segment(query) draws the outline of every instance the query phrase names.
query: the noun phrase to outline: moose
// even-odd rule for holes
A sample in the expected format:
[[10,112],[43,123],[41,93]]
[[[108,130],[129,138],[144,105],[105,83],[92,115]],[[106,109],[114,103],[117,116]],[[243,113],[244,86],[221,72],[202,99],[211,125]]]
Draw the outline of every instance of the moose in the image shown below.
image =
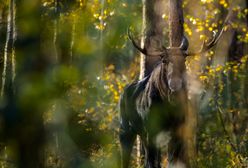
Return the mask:
[[142,146],[144,150],[144,166],[147,168],[160,168],[161,156],[161,150],[158,146],[157,141],[157,136],[162,132],[169,133],[169,140],[167,154],[169,165],[169,167],[188,167],[188,160],[185,156],[185,142],[183,138],[183,130],[182,128],[185,121],[185,112],[187,104],[186,79],[185,61],[187,56],[192,55],[200,54],[209,50],[216,44],[224,30],[224,27],[222,30],[214,34],[212,39],[209,43],[204,41],[200,50],[195,53],[190,53],[187,51],[189,43],[186,37],[184,36],[181,41],[181,45],[177,47],[166,47],[162,46],[156,53],[149,52],[146,48],[142,48],[138,45],[129,30],[128,32],[128,36],[135,48],[148,57],[160,56],[160,61],[150,74],[139,81],[135,81],[125,87],[124,91],[120,99],[120,130],[119,137],[121,145],[121,164],[122,168],[128,168],[131,156],[132,148],[137,135],[140,135]]

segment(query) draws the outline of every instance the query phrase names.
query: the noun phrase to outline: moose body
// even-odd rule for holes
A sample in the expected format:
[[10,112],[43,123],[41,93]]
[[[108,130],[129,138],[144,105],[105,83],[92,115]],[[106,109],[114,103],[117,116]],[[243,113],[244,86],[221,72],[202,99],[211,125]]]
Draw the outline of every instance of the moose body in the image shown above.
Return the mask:
[[[183,140],[180,134],[181,127],[184,122],[185,114],[183,107],[178,100],[185,98],[185,80],[183,80],[185,75],[185,67],[184,63],[185,59],[181,54],[174,57],[166,55],[158,64],[154,69],[151,74],[144,78],[143,80],[132,83],[126,87],[120,101],[120,140],[122,147],[122,167],[127,168],[129,163],[132,148],[136,135],[140,135],[145,153],[145,167],[150,168],[160,167],[160,150],[156,142],[157,136],[162,132],[170,132],[169,158],[173,162],[178,160],[178,158],[183,158]],[[178,48],[179,54],[181,50]]]

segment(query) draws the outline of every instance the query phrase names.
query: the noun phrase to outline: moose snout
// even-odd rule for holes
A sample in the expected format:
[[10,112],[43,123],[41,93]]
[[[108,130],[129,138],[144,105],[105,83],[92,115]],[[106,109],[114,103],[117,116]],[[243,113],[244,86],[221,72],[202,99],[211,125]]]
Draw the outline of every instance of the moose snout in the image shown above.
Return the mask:
[[169,87],[172,92],[174,92],[179,91],[182,87],[182,79],[178,78],[172,78],[174,79],[170,79],[168,82]]

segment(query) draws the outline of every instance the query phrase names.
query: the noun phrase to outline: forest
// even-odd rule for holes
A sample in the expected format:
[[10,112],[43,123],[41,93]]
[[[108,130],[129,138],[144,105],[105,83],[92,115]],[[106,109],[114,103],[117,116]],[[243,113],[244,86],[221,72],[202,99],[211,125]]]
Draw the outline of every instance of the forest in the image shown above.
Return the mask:
[[[248,162],[248,0],[0,0],[0,163],[0,168],[143,168],[248,168]],[[134,130],[135,134],[132,134],[133,144],[130,153],[130,162],[126,152],[129,134]],[[128,109],[134,106],[134,111],[142,125],[134,119],[134,113],[130,114],[129,120],[125,121],[128,110],[123,110],[122,103]],[[150,152],[149,143],[154,131],[163,132],[150,141],[158,148],[158,152]],[[180,130],[183,146],[173,144],[173,136],[178,134],[176,129]],[[164,92],[160,91],[155,79],[162,80],[168,89]],[[174,159],[178,147],[183,153],[183,158]],[[168,130],[171,138],[164,134],[164,130]],[[155,94],[157,86],[160,97]],[[164,100],[156,104],[156,99]],[[155,153],[160,156],[156,161]],[[136,126],[142,130],[136,132]],[[180,159],[186,164],[179,164]],[[161,70],[165,64],[166,70]],[[134,96],[137,91],[138,96]]]

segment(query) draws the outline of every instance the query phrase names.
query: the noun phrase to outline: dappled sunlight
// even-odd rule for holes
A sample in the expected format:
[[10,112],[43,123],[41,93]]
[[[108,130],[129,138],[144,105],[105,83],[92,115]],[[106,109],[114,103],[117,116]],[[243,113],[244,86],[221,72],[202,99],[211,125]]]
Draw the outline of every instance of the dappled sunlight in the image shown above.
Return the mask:
[[[111,0],[88,1],[84,0],[21,0],[0,0],[0,94],[0,168],[36,168],[120,168],[123,161],[121,153],[130,136],[135,139],[130,156],[130,168],[141,168],[150,164],[159,165],[163,168],[188,168],[187,163],[193,168],[235,168],[248,167],[248,129],[247,125],[248,119],[248,30],[247,23],[248,5],[246,1],[210,0],[186,0],[182,1],[183,13],[183,21],[179,19],[188,46],[171,44],[171,32],[177,30],[169,25],[178,21],[170,20],[169,0],[155,3],[151,1]],[[206,46],[215,40],[212,46]],[[128,114],[119,113],[126,110]],[[141,58],[140,51],[144,54]],[[124,102],[124,106],[119,105]]]

